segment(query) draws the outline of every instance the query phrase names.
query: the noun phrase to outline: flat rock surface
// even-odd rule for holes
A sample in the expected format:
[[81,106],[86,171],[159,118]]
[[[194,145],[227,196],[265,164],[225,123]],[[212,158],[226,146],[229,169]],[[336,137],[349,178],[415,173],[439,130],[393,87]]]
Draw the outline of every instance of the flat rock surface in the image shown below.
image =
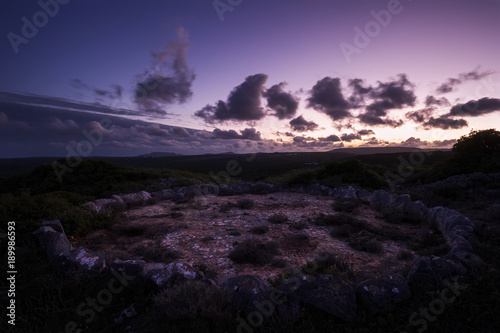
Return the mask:
[[[140,207],[123,212],[119,222],[108,230],[99,230],[82,238],[73,240],[76,246],[81,245],[99,252],[107,258],[152,260],[137,255],[136,248],[151,247],[151,251],[177,251],[180,255],[177,260],[195,267],[203,266],[213,271],[220,282],[229,277],[239,275],[254,275],[263,278],[275,278],[289,267],[300,266],[313,259],[322,251],[330,251],[341,257],[348,258],[355,272],[371,278],[376,278],[397,272],[407,271],[419,258],[415,253],[411,261],[400,261],[396,257],[400,250],[409,250],[405,242],[382,241],[383,253],[376,254],[354,250],[343,240],[334,238],[329,234],[333,227],[327,226],[317,226],[311,223],[319,213],[330,214],[337,214],[331,206],[335,198],[297,193],[280,192],[266,195],[239,195],[223,197],[210,195],[196,197],[190,202],[179,204],[167,200],[150,206]],[[235,264],[228,257],[229,252],[240,242],[248,238],[279,242],[279,254],[275,257],[286,261],[286,267],[281,268],[270,265],[258,266],[250,264]],[[418,226],[405,224],[397,225],[387,223],[368,204],[362,204],[354,215],[359,219],[369,222],[373,227],[398,229],[412,237],[431,232],[424,223]],[[244,198],[254,200],[254,207],[247,209],[226,206]],[[269,216],[279,213],[285,214],[289,220],[281,224],[273,224],[268,221]],[[269,232],[259,235],[248,232],[251,228],[262,225],[269,226]],[[305,226],[301,231],[294,228],[297,224]]]

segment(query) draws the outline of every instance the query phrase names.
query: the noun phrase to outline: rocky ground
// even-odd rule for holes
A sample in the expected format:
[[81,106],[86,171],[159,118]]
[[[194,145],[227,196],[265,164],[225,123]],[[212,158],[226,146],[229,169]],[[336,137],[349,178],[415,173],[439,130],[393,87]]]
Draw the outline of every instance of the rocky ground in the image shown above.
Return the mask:
[[[330,233],[334,227],[315,225],[314,221],[321,213],[329,215],[339,214],[331,206],[337,200],[330,197],[300,193],[280,192],[264,195],[249,194],[230,196],[203,195],[183,203],[176,203],[169,200],[123,212],[120,222],[108,230],[99,230],[80,239],[71,240],[76,246],[80,245],[100,253],[110,262],[114,259],[142,259],[148,262],[170,262],[176,260],[204,270],[219,283],[232,276],[251,274],[265,279],[274,279],[291,267],[299,267],[316,258],[320,253],[329,252],[350,262],[359,282],[366,277],[377,278],[398,272],[407,273],[409,269],[420,257],[409,249],[406,241],[379,238],[382,246],[380,254],[354,250],[345,239],[331,237]],[[273,241],[279,243],[278,252],[273,262],[261,265],[234,262],[227,256],[237,245],[248,238],[264,242]],[[376,230],[395,230],[412,240],[434,232],[424,223],[417,225],[388,223],[379,212],[367,204],[360,204],[351,215],[367,223]],[[287,220],[280,223],[271,223],[268,218],[276,214],[286,215]],[[405,250],[412,254],[404,261],[397,255]],[[253,202],[252,208],[243,204],[245,200]]]

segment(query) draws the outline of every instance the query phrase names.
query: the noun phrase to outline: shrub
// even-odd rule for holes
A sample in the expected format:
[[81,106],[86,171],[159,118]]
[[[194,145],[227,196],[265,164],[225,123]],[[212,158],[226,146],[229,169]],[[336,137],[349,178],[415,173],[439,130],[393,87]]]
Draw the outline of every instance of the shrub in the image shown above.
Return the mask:
[[290,228],[296,230],[302,230],[306,228],[307,228],[307,223],[303,222],[295,222],[290,224]]
[[383,248],[381,243],[376,240],[376,236],[372,233],[364,230],[350,236],[348,240],[348,244],[354,249],[359,251],[363,251],[373,253],[381,253]]
[[260,241],[253,239],[247,239],[240,243],[229,253],[229,257],[233,262],[238,263],[250,263],[252,264],[263,265],[271,262],[274,257],[278,252],[279,243],[273,242],[268,242],[264,243]]
[[284,214],[280,213],[276,214],[274,214],[269,217],[268,220],[271,223],[276,224],[280,224],[285,222],[288,221],[288,217]]
[[250,209],[254,207],[254,200],[246,198],[242,198],[237,201],[236,206],[237,207],[241,209]]
[[355,184],[367,188],[377,189],[382,188],[385,184],[384,179],[359,161],[354,159],[350,159],[343,161],[335,161],[328,164],[319,172],[317,177],[320,181],[324,179],[335,178],[340,178],[341,181],[346,184]]
[[352,268],[352,264],[345,258],[339,257],[335,254],[330,252],[320,252],[317,256],[313,261],[309,261],[301,267],[302,271],[306,274],[328,274],[337,276],[341,278],[346,281],[352,281],[354,278],[354,272]]
[[158,262],[169,263],[181,257],[182,254],[180,252],[167,248],[160,246],[158,242],[157,244],[149,244],[151,245],[142,244],[135,248],[133,251],[134,254],[142,257],[147,262]]
[[241,234],[242,233],[238,230],[229,230],[228,233],[228,235],[235,236],[240,236]]
[[314,224],[322,226],[337,226],[345,224],[356,225],[356,226],[365,227],[366,223],[348,214],[344,213],[340,213],[333,215],[329,215],[321,213],[314,219]]
[[301,185],[309,185],[316,184],[317,182],[316,177],[314,172],[310,171],[305,171],[292,176],[291,177],[287,182],[288,186]]
[[406,250],[402,250],[398,253],[397,258],[399,260],[407,261],[412,259],[413,258],[413,254],[410,251]]
[[285,259],[281,258],[275,258],[277,259],[273,259],[271,263],[271,266],[278,268],[283,268],[287,266],[287,261]]
[[153,305],[151,311],[148,315],[148,319],[140,321],[145,324],[140,331],[157,332],[164,331],[165,327],[177,332],[206,332],[208,327],[217,327],[224,331],[233,331],[233,319],[236,314],[236,310],[231,303],[231,295],[228,291],[210,286],[203,282],[199,281],[187,281],[183,283],[175,285],[171,288],[162,291],[153,298]]
[[260,225],[262,226],[255,226],[248,231],[254,234],[258,234],[258,235],[267,233],[269,231],[269,227],[264,225]]
[[337,199],[332,205],[332,207],[335,211],[340,212],[351,213],[355,211],[360,206],[360,202],[359,200],[351,199]]

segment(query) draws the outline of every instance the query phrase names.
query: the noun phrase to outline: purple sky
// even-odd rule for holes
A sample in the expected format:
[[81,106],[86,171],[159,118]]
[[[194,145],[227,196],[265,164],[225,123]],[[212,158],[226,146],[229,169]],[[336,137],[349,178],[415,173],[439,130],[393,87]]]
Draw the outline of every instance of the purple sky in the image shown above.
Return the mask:
[[190,154],[221,152],[254,152],[329,150],[340,147],[371,145],[376,146],[396,145],[449,148],[457,138],[473,129],[496,128],[500,118],[500,1],[496,0],[367,0],[349,1],[305,0],[135,1],[5,0],[0,18],[2,41],[0,45],[0,157],[65,156],[70,151],[83,151],[90,132],[103,139],[86,145],[89,154],[121,156],[163,151]]

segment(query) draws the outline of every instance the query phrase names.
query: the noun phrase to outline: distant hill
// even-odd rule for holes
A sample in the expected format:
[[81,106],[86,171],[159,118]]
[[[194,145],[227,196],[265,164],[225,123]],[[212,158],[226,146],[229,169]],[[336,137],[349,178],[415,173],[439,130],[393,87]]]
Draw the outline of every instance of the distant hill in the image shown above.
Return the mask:
[[138,157],[150,158],[153,157],[163,157],[178,156],[182,156],[182,154],[180,154],[169,152],[152,152],[152,153],[140,155]]
[[341,148],[328,151],[334,153],[346,153],[356,155],[365,155],[378,154],[401,153],[405,153],[419,151],[427,151],[431,150],[436,151],[447,151],[450,149],[423,149],[412,147],[362,147],[358,148]]

